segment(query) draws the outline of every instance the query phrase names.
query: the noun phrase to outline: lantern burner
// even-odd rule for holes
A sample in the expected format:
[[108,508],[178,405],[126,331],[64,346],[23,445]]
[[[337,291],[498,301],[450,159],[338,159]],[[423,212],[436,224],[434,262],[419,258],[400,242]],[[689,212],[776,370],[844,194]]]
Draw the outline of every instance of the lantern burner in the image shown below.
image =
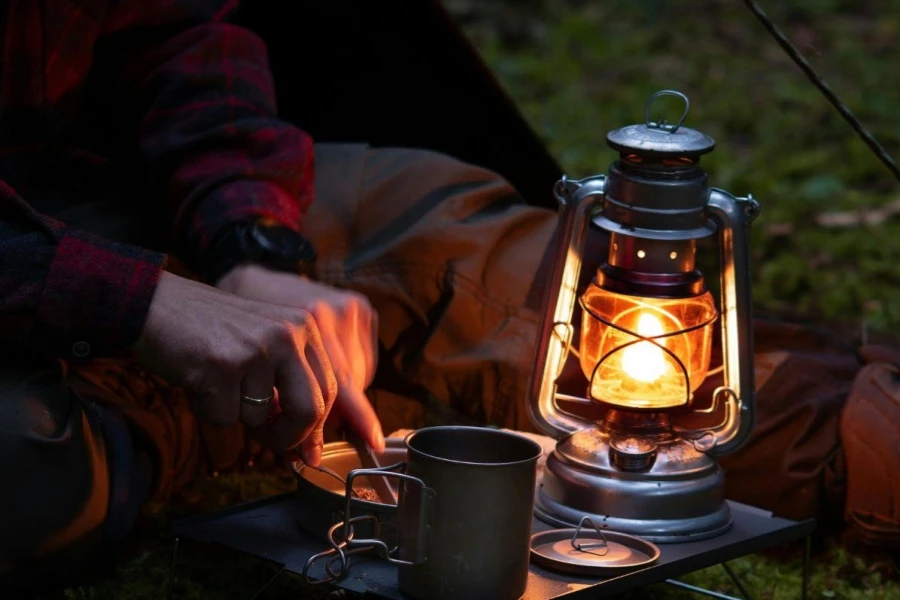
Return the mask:
[[608,409],[600,423],[612,436],[627,437],[640,437],[657,440],[665,440],[672,437],[671,428],[671,415],[667,412],[643,412],[639,413],[625,410]]

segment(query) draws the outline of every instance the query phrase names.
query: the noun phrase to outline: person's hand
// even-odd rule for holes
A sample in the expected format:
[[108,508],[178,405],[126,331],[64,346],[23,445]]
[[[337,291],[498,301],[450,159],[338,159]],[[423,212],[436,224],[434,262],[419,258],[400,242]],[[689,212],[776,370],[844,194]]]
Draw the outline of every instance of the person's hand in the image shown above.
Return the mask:
[[[301,308],[267,303],[241,297],[164,272],[156,290],[140,337],[132,349],[137,360],[146,367],[187,390],[194,397],[193,410],[198,417],[226,427],[239,421],[257,430],[264,442],[276,449],[289,450],[299,445],[305,461],[317,466],[320,458],[325,420],[337,394],[337,380],[316,319],[308,311]],[[242,395],[257,398],[270,397],[277,388],[275,402],[261,407],[241,400]]]
[[242,297],[307,310],[312,314],[316,322],[338,383],[338,391],[333,413],[346,426],[361,437],[377,452],[384,451],[384,437],[378,418],[364,392],[374,377],[377,361],[377,315],[365,296],[318,283],[293,274],[273,271],[257,265],[240,265],[224,276],[217,284],[219,288]]

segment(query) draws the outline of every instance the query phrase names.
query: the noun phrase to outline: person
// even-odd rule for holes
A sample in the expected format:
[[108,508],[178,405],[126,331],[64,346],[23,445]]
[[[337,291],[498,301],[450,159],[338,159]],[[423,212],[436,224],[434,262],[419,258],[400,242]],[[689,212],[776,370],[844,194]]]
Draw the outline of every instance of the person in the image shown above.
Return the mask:
[[[2,2],[4,51],[0,81],[0,274],[0,337],[3,341],[0,414],[0,573],[18,579],[79,571],[89,561],[119,545],[147,500],[166,502],[196,476],[258,461],[264,449],[297,451],[311,465],[320,460],[326,426],[354,431],[376,450],[384,445],[383,428],[446,420],[450,410],[467,419],[523,427],[526,422],[516,365],[524,362],[536,317],[524,301],[556,221],[550,212],[530,207],[499,175],[435,152],[397,148],[375,149],[359,144],[318,145],[300,129],[279,119],[264,44],[255,34],[229,23],[237,3],[223,0],[132,0],[78,4],[53,0],[43,3]],[[378,392],[366,396],[380,359]]]
[[[446,422],[490,424],[533,431],[523,404],[540,310],[542,273],[556,225],[556,214],[530,205],[498,174],[439,153],[405,148],[371,148],[364,144],[317,144],[299,128],[279,119],[264,44],[256,35],[227,22],[237,3],[220,0],[127,0],[78,4],[53,0],[42,3],[4,2],[4,54],[0,76],[0,275],[0,337],[3,341],[0,416],[0,551],[0,577],[20,579],[74,571],[120,545],[146,501],[168,502],[195,477],[260,461],[268,451],[296,450],[309,464],[319,462],[326,431],[345,427],[378,450],[386,431]],[[837,424],[858,365],[842,354],[841,386],[830,390],[829,402],[794,403],[799,418],[784,426],[781,393],[760,396],[760,434],[725,466],[736,498],[809,515],[823,503],[826,474],[839,504],[855,495],[843,488],[852,453],[842,448]],[[890,502],[859,513],[891,540]],[[798,348],[787,335],[770,354]],[[786,373],[798,365],[781,359],[775,372]],[[785,453],[780,465],[759,459]]]

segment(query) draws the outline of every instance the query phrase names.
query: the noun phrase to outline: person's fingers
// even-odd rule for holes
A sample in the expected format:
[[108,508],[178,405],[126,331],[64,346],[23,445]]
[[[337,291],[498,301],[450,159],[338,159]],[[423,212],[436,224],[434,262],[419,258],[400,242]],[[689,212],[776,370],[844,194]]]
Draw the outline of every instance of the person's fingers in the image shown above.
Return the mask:
[[[345,351],[346,372],[342,375],[346,382],[343,387],[351,387],[355,389],[364,389],[367,369],[363,346],[360,342],[360,312],[356,303],[352,302],[343,308],[340,321],[340,326],[335,328],[335,334],[338,338],[340,344]],[[343,383],[340,372],[338,373],[339,383]]]
[[[317,311],[314,317],[328,364],[336,380],[338,393],[342,388],[352,385],[352,368],[349,359],[348,351],[351,347],[346,345],[345,336],[346,323],[338,318],[333,309],[325,308]],[[316,352],[315,347],[309,350]]]
[[[373,369],[374,357],[371,340],[371,318],[372,310],[367,299],[358,293],[340,290],[331,292],[323,301],[317,303],[311,309],[321,333],[335,373],[341,386],[351,384],[360,389],[365,389]],[[339,355],[335,348],[335,343],[342,349]]]
[[[348,428],[362,437],[369,446],[380,452],[384,447],[383,432],[374,410],[364,393],[369,373],[373,369],[375,350],[371,347],[370,314],[363,305],[353,302],[339,319],[334,311],[324,311],[316,316],[316,321],[323,338],[324,345],[338,382],[337,398],[326,422],[331,426],[337,421],[344,429]],[[311,449],[319,442],[315,437],[305,442]]]
[[314,319],[306,312],[306,317],[300,320],[289,348],[282,345],[276,357],[275,382],[278,398],[278,410],[268,423],[253,433],[263,442],[279,450],[291,450],[312,436],[312,441],[301,447],[301,455],[310,465],[316,465],[320,461],[324,422],[336,394],[335,378]]
[[304,439],[308,437],[324,415],[325,403],[315,375],[303,356],[299,355],[279,363],[275,372],[275,385],[279,392],[278,412],[274,417],[259,429],[258,435],[268,445],[278,450],[289,450],[298,446]]
[[[241,385],[240,414],[240,421],[249,427],[257,427],[266,423],[273,405],[275,380],[274,368],[270,361],[258,361],[248,367]],[[261,404],[254,403],[246,398],[262,400],[269,398],[268,402]]]
[[301,452],[304,462],[312,466],[317,466],[321,463],[321,458],[324,445],[324,424],[316,426],[302,442],[300,446]]
[[361,389],[364,390],[369,387],[374,379],[378,357],[378,314],[367,304],[356,312],[354,330],[361,359],[360,363],[364,365],[364,370],[362,374]]
[[352,373],[348,366],[342,343],[337,338],[332,331],[327,334],[323,334],[323,343],[330,362],[332,366],[333,373],[337,383],[337,391],[335,400],[328,413],[324,425],[325,429],[336,431],[341,430],[343,421],[340,408],[341,398],[345,390],[353,389]]
[[346,393],[342,392],[340,397],[342,418],[344,427],[357,434],[374,450],[379,453],[384,451],[385,443],[383,431],[375,410],[364,393],[354,389]]
[[342,343],[346,349],[347,361],[350,366],[352,379],[357,390],[364,390],[371,384],[377,363],[377,314],[366,299],[361,296],[353,296],[344,306],[341,325],[338,329],[341,336]]
[[330,356],[325,348],[323,339],[317,327],[311,331],[304,349],[307,361],[316,378],[322,393],[323,411],[309,435],[303,442],[301,446],[301,454],[314,466],[319,464],[324,443],[324,432],[325,422],[338,394],[338,385],[335,372],[331,365]]
[[365,388],[368,388],[374,380],[378,365],[378,361],[379,355],[378,351],[379,347],[379,322],[378,313],[373,309],[369,312],[368,319],[368,329],[366,342],[369,344],[370,354],[368,365],[368,369],[365,381]]

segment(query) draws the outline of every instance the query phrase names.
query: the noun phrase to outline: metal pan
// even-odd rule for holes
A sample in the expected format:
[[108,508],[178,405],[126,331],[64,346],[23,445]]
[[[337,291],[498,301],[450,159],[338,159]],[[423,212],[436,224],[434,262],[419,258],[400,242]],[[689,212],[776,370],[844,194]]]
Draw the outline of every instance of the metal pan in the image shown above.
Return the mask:
[[[344,520],[344,494],[345,486],[342,481],[352,470],[363,468],[354,445],[344,441],[325,444],[322,454],[321,466],[330,471],[340,479],[321,469],[310,467],[299,460],[292,462],[291,469],[297,482],[297,495],[305,507],[297,517],[300,528],[323,542],[327,541],[327,531],[333,524]],[[397,506],[355,498],[352,502],[353,517],[367,515],[377,517],[380,527],[378,534],[388,545],[396,545],[396,526]],[[403,439],[387,438],[385,452],[377,457],[384,466],[406,461],[406,448]],[[373,537],[376,532],[369,524],[361,524],[355,537]],[[365,478],[359,478],[359,486],[373,487]]]

